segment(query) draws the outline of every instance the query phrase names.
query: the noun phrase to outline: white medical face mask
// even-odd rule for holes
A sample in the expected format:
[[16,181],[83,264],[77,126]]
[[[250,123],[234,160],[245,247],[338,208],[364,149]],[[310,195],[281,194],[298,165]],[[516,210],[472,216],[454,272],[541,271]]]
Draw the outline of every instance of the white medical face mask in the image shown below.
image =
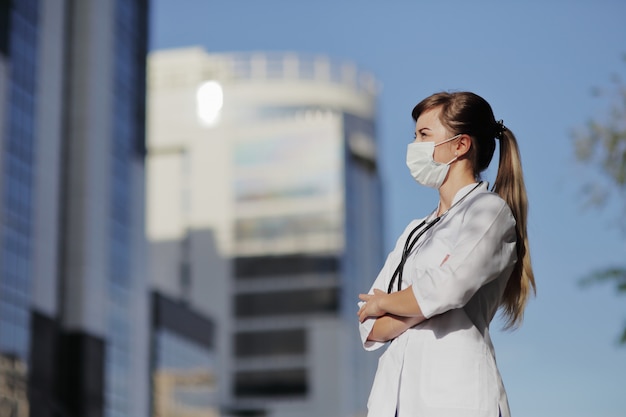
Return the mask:
[[406,163],[414,179],[422,185],[438,189],[444,181],[448,172],[450,164],[457,160],[457,156],[445,164],[436,162],[433,158],[435,147],[453,140],[460,136],[460,134],[436,144],[433,142],[414,142],[409,144],[407,148]]

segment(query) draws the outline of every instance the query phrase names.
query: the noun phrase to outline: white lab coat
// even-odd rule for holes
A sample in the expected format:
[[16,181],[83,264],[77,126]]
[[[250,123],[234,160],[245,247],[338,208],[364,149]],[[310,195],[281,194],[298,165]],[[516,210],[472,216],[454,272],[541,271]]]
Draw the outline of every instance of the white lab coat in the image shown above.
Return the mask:
[[[489,325],[497,310],[505,287],[516,260],[516,244],[515,221],[507,204],[496,194],[488,191],[486,183],[480,186],[420,238],[405,264],[402,289],[411,286],[422,311],[427,320],[410,329],[392,341],[381,357],[368,402],[368,417],[394,417],[397,408],[398,417],[498,417],[500,410],[502,417],[510,417],[506,394],[496,363],[494,350],[489,334]],[[424,219],[419,219],[410,223],[400,237],[371,288],[386,291],[392,274],[400,260],[407,235]],[[367,340],[376,319],[368,319],[359,325],[361,337],[365,350],[375,350],[386,344]],[[474,184],[461,189],[455,197],[454,203],[474,188]]]

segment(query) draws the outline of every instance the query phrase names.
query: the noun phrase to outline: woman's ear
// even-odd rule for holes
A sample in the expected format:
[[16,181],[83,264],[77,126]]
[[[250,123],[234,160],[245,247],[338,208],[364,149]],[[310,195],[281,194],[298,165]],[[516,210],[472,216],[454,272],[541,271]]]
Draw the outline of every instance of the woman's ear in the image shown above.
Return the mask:
[[472,143],[472,139],[469,135],[465,134],[462,134],[455,143],[455,155],[459,157],[461,157],[467,153],[468,153],[471,148]]

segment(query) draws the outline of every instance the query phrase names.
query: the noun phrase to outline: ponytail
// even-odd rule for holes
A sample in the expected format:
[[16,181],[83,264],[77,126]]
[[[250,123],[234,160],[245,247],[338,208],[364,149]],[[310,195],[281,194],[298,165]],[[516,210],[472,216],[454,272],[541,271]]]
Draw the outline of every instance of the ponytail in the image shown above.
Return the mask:
[[503,314],[506,318],[506,328],[516,327],[522,322],[524,309],[531,293],[535,294],[536,290],[533,270],[531,264],[527,231],[527,218],[528,204],[521,163],[520,153],[515,136],[510,130],[503,128],[499,135],[500,149],[499,165],[493,189],[498,194],[504,199],[509,206],[516,221],[517,249],[517,261],[505,289],[502,300]]

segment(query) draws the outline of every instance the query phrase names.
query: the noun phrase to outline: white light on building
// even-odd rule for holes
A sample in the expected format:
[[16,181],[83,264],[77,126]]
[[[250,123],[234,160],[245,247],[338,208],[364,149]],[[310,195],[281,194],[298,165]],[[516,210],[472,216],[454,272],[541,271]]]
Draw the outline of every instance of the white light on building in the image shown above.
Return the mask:
[[203,126],[210,127],[215,125],[219,120],[220,112],[223,106],[223,91],[221,85],[215,81],[208,81],[201,84],[198,88],[196,94],[196,108],[199,121]]

